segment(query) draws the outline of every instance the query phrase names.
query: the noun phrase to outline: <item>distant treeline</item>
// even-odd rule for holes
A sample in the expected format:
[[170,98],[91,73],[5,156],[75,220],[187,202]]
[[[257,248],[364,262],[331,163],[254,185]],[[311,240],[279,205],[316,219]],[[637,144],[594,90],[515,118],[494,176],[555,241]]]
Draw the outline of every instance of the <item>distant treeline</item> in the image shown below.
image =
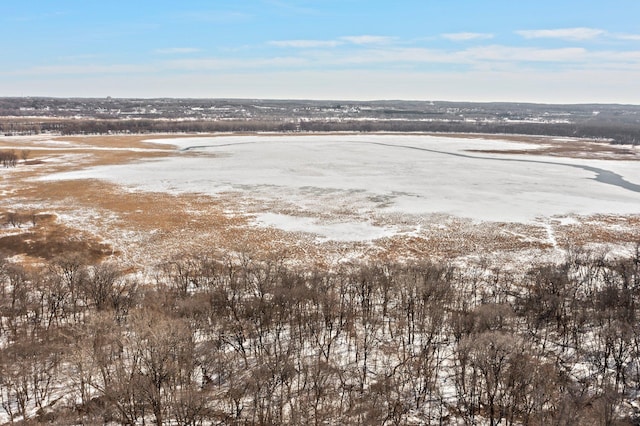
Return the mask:
[[417,121],[356,121],[334,122],[308,121],[300,124],[300,131],[350,131],[373,132],[381,131],[398,132],[431,132],[509,134],[540,135],[606,140],[619,144],[640,144],[640,127],[635,125],[579,123],[494,123],[454,121],[446,122],[435,121],[431,122]]
[[76,120],[65,120],[30,121],[0,120],[0,133],[7,135],[24,135],[46,133],[56,133],[64,135],[99,134],[119,134],[128,133],[132,134],[161,133],[206,132],[239,132],[272,131],[276,132],[293,131],[297,130],[297,124],[290,122],[262,121],[255,120],[211,121],[176,121],[154,120],[104,120],[98,119]]
[[370,132],[438,132],[540,135],[606,140],[616,144],[640,144],[640,126],[632,123],[609,122],[603,121],[594,122],[590,121],[571,123],[499,122],[383,120],[304,120],[298,121],[241,119],[235,120],[180,120],[174,121],[145,119],[141,120],[119,119],[108,120],[100,119],[61,119],[37,120],[0,119],[0,134],[9,135],[19,135],[49,133],[58,133],[63,135],[129,133],[133,134],[156,133],[178,133],[191,132],[198,133],[221,132],[320,132],[343,131]]

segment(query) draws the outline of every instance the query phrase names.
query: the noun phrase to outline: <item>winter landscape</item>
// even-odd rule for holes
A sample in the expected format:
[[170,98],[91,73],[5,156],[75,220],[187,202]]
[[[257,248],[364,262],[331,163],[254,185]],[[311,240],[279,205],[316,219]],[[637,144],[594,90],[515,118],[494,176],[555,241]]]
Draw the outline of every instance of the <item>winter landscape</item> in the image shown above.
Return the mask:
[[638,153],[634,147],[566,138],[468,135],[328,133],[183,136],[18,136],[1,138],[3,153],[14,153],[16,161],[2,170],[3,222],[0,239],[4,260],[2,417],[7,421],[30,419],[36,421],[137,423],[146,418],[181,424],[276,423],[339,423],[400,424],[502,422],[532,424],[569,423],[579,414],[581,422],[599,424],[601,419],[631,419],[638,408],[633,391],[639,381],[635,304],[640,277],[637,207],[640,203]]
[[449,1],[279,0],[150,2],[29,1],[4,3],[0,17],[2,64],[0,68],[0,424],[220,426],[277,425],[635,426],[640,424],[640,106],[639,1]]

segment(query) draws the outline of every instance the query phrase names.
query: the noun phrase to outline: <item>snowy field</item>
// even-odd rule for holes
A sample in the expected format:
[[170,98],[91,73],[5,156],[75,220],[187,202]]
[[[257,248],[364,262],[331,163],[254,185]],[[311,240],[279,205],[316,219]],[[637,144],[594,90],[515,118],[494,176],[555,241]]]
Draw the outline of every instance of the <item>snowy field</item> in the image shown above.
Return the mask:
[[640,168],[637,162],[475,152],[469,150],[510,150],[537,149],[538,145],[487,139],[470,139],[416,135],[347,135],[283,136],[224,136],[212,138],[163,139],[151,142],[176,145],[176,154],[167,158],[113,166],[103,166],[46,176],[47,180],[96,178],[110,181],[135,190],[179,193],[234,194],[253,206],[249,211],[258,225],[275,227],[286,231],[314,233],[324,240],[371,240],[399,233],[399,223],[403,224],[402,233],[418,232],[422,218],[435,214],[443,214],[480,221],[530,223],[549,220],[568,220],[575,215],[640,213]]

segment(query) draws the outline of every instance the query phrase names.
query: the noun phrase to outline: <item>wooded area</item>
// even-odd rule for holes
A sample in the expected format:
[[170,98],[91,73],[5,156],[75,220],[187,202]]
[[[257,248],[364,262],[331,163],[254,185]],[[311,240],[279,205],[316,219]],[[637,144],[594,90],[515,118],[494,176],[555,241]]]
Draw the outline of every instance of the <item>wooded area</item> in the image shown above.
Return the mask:
[[0,98],[0,135],[23,135],[49,133],[68,135],[79,134],[140,133],[227,132],[307,132],[346,131],[369,132],[440,132],[539,135],[593,139],[622,144],[640,144],[640,107],[633,105],[595,104],[561,105],[517,103],[493,103],[406,101],[340,101],[228,99],[198,99],[26,98]]
[[208,120],[180,121],[146,120],[103,120],[86,119],[82,120],[50,120],[44,121],[0,120],[0,134],[8,134],[33,135],[43,133],[53,133],[65,135],[92,134],[198,133],[233,132],[337,132],[341,131],[372,132],[432,132],[539,135],[606,140],[620,144],[640,144],[640,126],[634,125],[622,126],[618,124],[585,124],[565,123],[561,124],[523,123],[479,123],[459,121],[453,122],[438,122],[382,120],[342,121],[313,120],[305,121],[233,120],[222,121]]
[[187,253],[156,266],[157,276],[142,279],[124,265],[88,262],[79,254],[70,253],[30,268],[6,261],[0,262],[0,410],[11,420],[49,421],[56,424],[143,423],[192,425],[209,424],[457,424],[458,419],[471,426],[484,418],[489,424],[562,425],[631,425],[639,422],[640,354],[640,251],[638,247],[632,257],[613,259],[581,249],[572,249],[560,263],[533,265],[519,272],[493,267],[482,261],[462,267],[430,262],[406,264],[340,264],[328,269],[294,267],[283,258],[244,253],[212,254]]

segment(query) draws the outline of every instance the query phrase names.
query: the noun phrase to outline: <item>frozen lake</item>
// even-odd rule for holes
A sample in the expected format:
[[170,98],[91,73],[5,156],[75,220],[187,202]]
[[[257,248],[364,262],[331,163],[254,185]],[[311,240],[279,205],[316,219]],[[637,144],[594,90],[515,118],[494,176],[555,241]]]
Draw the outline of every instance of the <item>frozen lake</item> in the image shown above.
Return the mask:
[[488,139],[469,139],[415,135],[345,135],[283,136],[226,136],[206,138],[163,139],[154,142],[175,144],[180,151],[168,158],[123,165],[92,168],[74,172],[51,175],[48,179],[98,178],[108,180],[131,188],[150,191],[193,192],[214,195],[233,192],[244,198],[257,200],[267,206],[257,217],[257,222],[293,231],[310,230],[329,239],[352,232],[374,238],[385,236],[390,230],[372,226],[371,221],[375,215],[392,215],[423,216],[431,214],[444,214],[484,221],[531,222],[545,217],[596,214],[640,214],[640,163],[631,161],[591,160],[525,155],[509,155],[468,152],[474,150],[536,149],[536,145]]

